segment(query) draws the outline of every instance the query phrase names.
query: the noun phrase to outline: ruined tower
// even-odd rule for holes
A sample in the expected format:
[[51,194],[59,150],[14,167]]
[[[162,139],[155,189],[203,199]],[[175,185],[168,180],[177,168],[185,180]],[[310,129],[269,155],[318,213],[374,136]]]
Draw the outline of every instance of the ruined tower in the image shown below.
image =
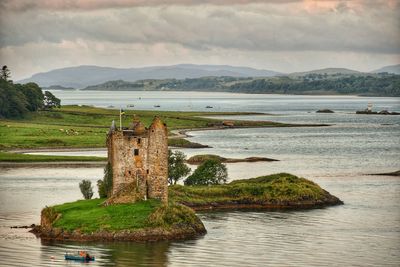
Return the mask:
[[168,145],[167,126],[156,116],[148,129],[135,117],[128,129],[118,130],[114,127],[111,127],[107,137],[108,156],[108,160],[112,167],[113,179],[111,197],[123,194],[130,194],[134,200],[139,200],[153,198],[162,200],[164,202],[168,202]]

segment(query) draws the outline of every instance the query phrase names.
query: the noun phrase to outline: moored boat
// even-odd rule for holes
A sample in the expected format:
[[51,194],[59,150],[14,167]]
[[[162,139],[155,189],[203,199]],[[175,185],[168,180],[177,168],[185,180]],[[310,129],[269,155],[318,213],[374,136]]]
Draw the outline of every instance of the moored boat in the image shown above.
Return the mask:
[[86,251],[78,251],[78,253],[77,254],[65,253],[65,260],[85,261],[87,262],[90,261],[94,261],[95,259],[95,257],[94,256],[90,256]]

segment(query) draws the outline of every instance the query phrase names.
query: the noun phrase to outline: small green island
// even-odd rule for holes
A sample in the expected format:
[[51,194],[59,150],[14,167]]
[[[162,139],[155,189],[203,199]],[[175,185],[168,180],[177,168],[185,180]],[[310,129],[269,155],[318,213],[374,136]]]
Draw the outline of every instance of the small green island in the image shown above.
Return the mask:
[[302,209],[319,208],[343,204],[341,200],[330,194],[312,181],[285,173],[281,173],[249,179],[236,180],[226,184],[206,186],[193,186],[173,185],[168,187],[170,201],[166,205],[155,199],[128,204],[103,205],[107,199],[80,200],[75,202],[43,208],[41,215],[41,225],[34,228],[32,232],[44,239],[86,241],[146,241],[173,240],[194,238],[206,234],[206,229],[194,211],[221,210],[235,210],[239,209],[256,210]]

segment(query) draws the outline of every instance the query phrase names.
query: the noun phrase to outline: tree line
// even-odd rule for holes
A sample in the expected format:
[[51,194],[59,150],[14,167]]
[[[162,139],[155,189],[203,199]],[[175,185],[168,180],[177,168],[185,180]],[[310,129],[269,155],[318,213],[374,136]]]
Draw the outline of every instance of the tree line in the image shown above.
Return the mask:
[[324,79],[324,78],[316,80],[304,79],[300,80],[287,77],[283,77],[279,79],[257,79],[250,82],[232,84],[229,88],[229,92],[260,93],[274,93],[287,94],[320,93],[354,94],[361,95],[388,96],[400,96],[400,75],[391,75],[368,76],[353,76],[334,79]]
[[282,76],[262,78],[242,77],[230,77],[226,76],[218,77],[212,77],[190,78],[180,80],[176,79],[152,80],[153,81],[145,80],[133,82],[120,81],[110,81],[99,85],[86,87],[84,90],[151,90],[174,91],[213,91],[243,93],[268,93],[291,94],[349,94],[360,95],[383,96],[400,96],[400,75],[386,73],[372,74],[343,74],[339,73],[327,74],[310,73],[310,74],[299,76]]
[[30,112],[34,112],[40,110],[50,109],[54,107],[60,107],[61,101],[48,91],[42,92],[42,90],[36,83],[18,84],[14,84],[11,79],[11,73],[7,66],[3,66],[0,73],[0,118],[22,118]]

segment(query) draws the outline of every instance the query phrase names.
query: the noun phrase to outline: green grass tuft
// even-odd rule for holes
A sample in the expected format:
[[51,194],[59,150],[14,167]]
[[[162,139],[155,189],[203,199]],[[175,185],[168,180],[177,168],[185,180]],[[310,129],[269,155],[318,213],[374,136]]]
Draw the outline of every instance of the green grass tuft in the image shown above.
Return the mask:
[[[84,233],[90,233],[100,231],[106,231],[111,232],[123,230],[135,230],[139,229],[159,227],[167,229],[173,226],[194,226],[202,223],[195,214],[193,210],[188,207],[171,203],[167,206],[162,204],[157,200],[152,199],[150,200],[137,202],[132,204],[121,204],[106,206],[101,205],[106,199],[93,199],[91,200],[81,200],[52,207],[45,209],[54,211],[58,214],[61,214],[60,218],[53,223],[53,227],[62,229],[70,232],[78,230]],[[54,219],[54,212],[51,214]]]
[[178,204],[174,205],[173,203],[169,205],[163,205],[159,207],[149,216],[148,220],[149,224],[155,227],[169,227],[177,224],[181,226],[188,225],[190,226],[199,223],[199,219],[195,214],[189,207]]

